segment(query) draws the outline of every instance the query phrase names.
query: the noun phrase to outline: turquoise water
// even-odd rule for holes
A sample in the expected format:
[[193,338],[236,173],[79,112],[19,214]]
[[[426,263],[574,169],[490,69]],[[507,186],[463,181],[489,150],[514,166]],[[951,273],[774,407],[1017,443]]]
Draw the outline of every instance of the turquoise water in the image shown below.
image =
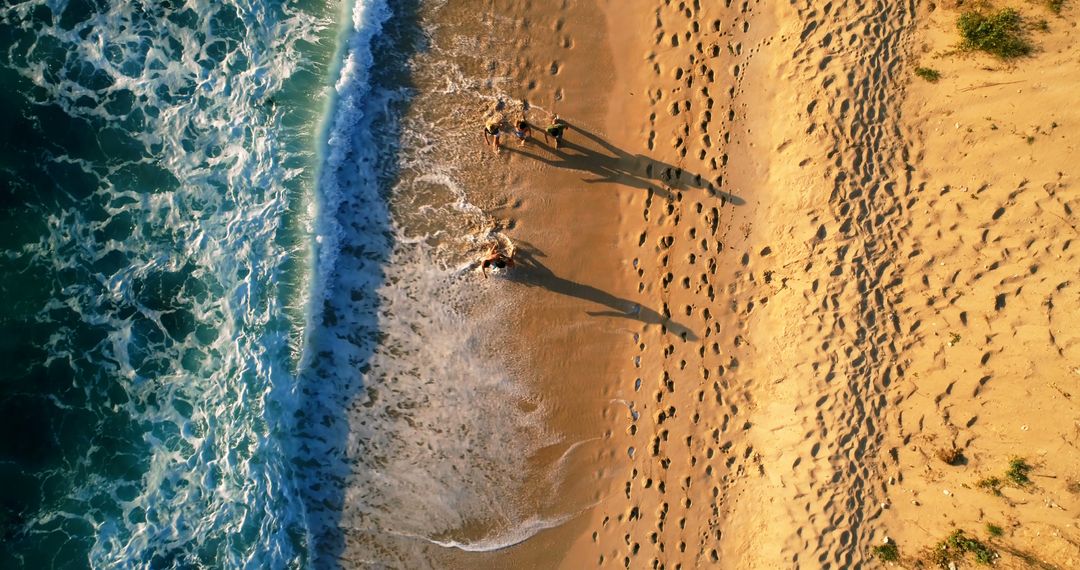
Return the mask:
[[302,567],[311,560],[310,535],[292,467],[289,439],[311,282],[316,146],[337,37],[338,4],[261,1],[160,1],[48,0],[0,7],[0,269],[4,277],[0,289],[0,350],[5,366],[0,392],[0,567],[51,568]]

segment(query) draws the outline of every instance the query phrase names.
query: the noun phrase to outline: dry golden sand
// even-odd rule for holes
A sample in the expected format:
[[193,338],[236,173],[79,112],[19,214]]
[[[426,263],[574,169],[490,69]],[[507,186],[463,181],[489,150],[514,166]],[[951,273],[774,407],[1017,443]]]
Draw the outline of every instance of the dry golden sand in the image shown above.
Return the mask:
[[[984,540],[1003,556],[1000,565],[1018,564],[1023,555],[1063,569],[1080,565],[1076,479],[1079,473],[1076,391],[1080,350],[1068,321],[1077,312],[1077,264],[1069,243],[1076,235],[1077,194],[1069,176],[1075,151],[1065,133],[1078,131],[1080,115],[1066,104],[1080,68],[1076,49],[1070,45],[1074,7],[1056,19],[1038,6],[1023,6],[1026,17],[1053,19],[1049,34],[1033,36],[1045,51],[1009,66],[982,55],[942,55],[954,49],[956,11],[899,3],[861,7],[854,3],[834,3],[831,11],[807,8],[781,17],[780,46],[773,82],[804,87],[774,90],[773,115],[792,118],[772,123],[770,174],[755,238],[776,252],[756,270],[774,273],[771,303],[747,317],[754,354],[747,359],[757,404],[747,435],[762,458],[761,474],[734,492],[732,497],[760,497],[761,508],[733,510],[727,528],[740,529],[724,550],[734,567],[857,566],[872,559],[871,550],[888,536],[897,542],[904,566],[914,567],[955,529]],[[1016,456],[1035,466],[1030,487],[1004,490],[1002,499],[976,487],[978,479],[1003,474]],[[911,76],[918,63],[942,70],[945,79],[933,85]],[[937,450],[964,449],[965,465],[949,466],[937,458]],[[988,541],[987,522],[1004,527],[1005,536]]]
[[[1048,19],[1049,32],[1032,32],[1040,52],[1010,65],[982,55],[953,53],[955,10],[918,2],[726,2],[643,0],[505,0],[485,8],[508,17],[517,32],[499,59],[515,82],[508,94],[561,113],[572,126],[561,154],[538,142],[486,160],[492,169],[508,168],[490,201],[515,205],[495,215],[526,252],[520,279],[506,285],[522,301],[511,347],[523,355],[561,442],[535,459],[539,472],[559,466],[548,514],[575,513],[571,521],[498,553],[454,555],[455,567],[838,568],[881,565],[871,550],[888,536],[898,544],[902,567],[917,567],[936,543],[958,529],[985,541],[1001,555],[1000,567],[1080,568],[1080,407],[1080,273],[1075,173],[1080,122],[1080,52],[1075,41],[1080,10],[1069,2],[1059,17],[1035,3],[1017,4],[1031,20]],[[983,477],[1002,475],[1016,456],[1033,466],[1029,486],[1004,486],[999,497],[975,485]],[[944,77],[934,85],[913,77],[917,64],[939,69]],[[945,465],[937,451],[962,449],[961,465]],[[1003,537],[989,539],[986,523],[1002,526]]]
[[[957,529],[987,540],[987,524],[1001,526],[1004,536],[988,542],[1002,555],[998,568],[1076,568],[1080,566],[1080,324],[1080,202],[1076,179],[1080,114],[1076,89],[1080,84],[1080,48],[1076,41],[1080,6],[1069,2],[1058,16],[1040,4],[1013,3],[1030,23],[1045,19],[1049,29],[1030,33],[1038,52],[1008,65],[985,55],[953,55],[955,10],[921,10],[914,54],[920,64],[940,70],[943,78],[936,85],[913,79],[903,106],[905,135],[910,141],[913,185],[901,245],[892,257],[906,268],[899,311],[903,330],[893,336],[900,345],[904,374],[888,393],[891,404],[885,447],[897,454],[885,474],[896,479],[886,497],[894,506],[877,525],[897,541],[904,558],[922,555],[921,550]],[[975,484],[990,476],[1003,477],[1013,458],[1024,458],[1032,467],[1029,486],[1005,485],[998,497]],[[936,457],[938,449],[961,448],[964,464],[950,467]]]

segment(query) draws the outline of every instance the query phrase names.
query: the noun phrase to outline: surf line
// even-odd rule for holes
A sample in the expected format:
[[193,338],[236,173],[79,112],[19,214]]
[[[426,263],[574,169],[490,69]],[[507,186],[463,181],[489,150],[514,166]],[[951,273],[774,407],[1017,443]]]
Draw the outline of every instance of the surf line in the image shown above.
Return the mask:
[[599,503],[594,503],[574,513],[564,515],[550,519],[545,519],[533,517],[528,519],[523,523],[507,532],[471,542],[465,542],[453,540],[443,540],[406,533],[391,532],[386,534],[429,543],[443,548],[460,550],[466,552],[492,552],[504,549],[524,542],[536,535],[546,530],[558,527],[575,518]]

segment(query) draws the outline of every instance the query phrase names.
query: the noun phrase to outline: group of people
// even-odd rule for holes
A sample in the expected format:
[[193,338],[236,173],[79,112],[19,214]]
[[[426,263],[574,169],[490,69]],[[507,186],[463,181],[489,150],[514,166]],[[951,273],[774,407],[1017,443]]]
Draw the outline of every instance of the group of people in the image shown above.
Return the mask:
[[[493,244],[480,263],[480,267],[486,279],[489,271],[505,270],[514,267],[514,260],[515,246],[507,237],[501,236],[506,243],[502,243],[498,240]],[[483,133],[485,144],[490,144],[495,153],[500,152],[501,140],[506,121],[502,116],[493,116],[485,122]],[[549,125],[543,129],[545,143],[549,143],[553,138],[555,149],[561,148],[563,143],[563,137],[567,124],[561,120],[557,114],[552,114]],[[511,134],[518,139],[520,145],[524,145],[532,135],[532,126],[526,119],[523,112],[521,117],[512,123]]]
[[[491,145],[494,152],[498,154],[501,144],[501,136],[504,131],[505,121],[501,116],[493,116],[485,122],[483,133],[485,143]],[[550,139],[554,139],[554,145],[556,149],[561,148],[563,137],[567,124],[561,120],[557,114],[553,114],[549,125],[542,130],[546,141],[550,143]],[[518,139],[520,145],[524,145],[532,135],[532,126],[523,116],[512,123],[511,134]]]

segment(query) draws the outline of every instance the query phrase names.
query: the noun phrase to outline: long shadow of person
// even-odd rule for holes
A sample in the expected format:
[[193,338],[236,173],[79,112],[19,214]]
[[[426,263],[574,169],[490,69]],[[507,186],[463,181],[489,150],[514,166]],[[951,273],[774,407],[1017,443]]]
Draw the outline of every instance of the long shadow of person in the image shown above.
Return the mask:
[[639,321],[646,324],[659,325],[687,340],[697,340],[698,336],[689,328],[657,312],[631,300],[619,297],[586,284],[576,282],[557,276],[539,260],[545,254],[534,246],[524,242],[517,242],[514,257],[515,268],[508,274],[507,279],[530,287],[535,286],[560,294],[581,299],[602,305],[611,309],[604,311],[586,311],[591,316],[607,316],[625,318]]
[[638,168],[632,163],[623,163],[619,158],[590,150],[570,142],[563,141],[560,149],[548,147],[554,155],[549,155],[531,151],[523,147],[506,147],[509,151],[557,168],[577,170],[593,175],[581,180],[590,184],[610,182],[640,189],[650,189],[662,197],[667,197],[671,194],[667,187],[637,175]]
[[574,125],[567,124],[567,129],[576,133],[591,143],[587,146],[563,139],[559,148],[552,147],[534,138],[535,147],[547,149],[549,153],[542,153],[520,146],[516,147],[509,145],[505,147],[510,151],[555,167],[578,170],[592,174],[594,178],[582,178],[585,183],[615,183],[641,189],[650,189],[662,197],[669,197],[671,189],[704,189],[735,206],[743,205],[747,202],[739,196],[717,189],[715,184],[704,179],[701,175],[687,172],[683,168],[659,161],[641,154],[631,154],[619,148],[597,135]]

